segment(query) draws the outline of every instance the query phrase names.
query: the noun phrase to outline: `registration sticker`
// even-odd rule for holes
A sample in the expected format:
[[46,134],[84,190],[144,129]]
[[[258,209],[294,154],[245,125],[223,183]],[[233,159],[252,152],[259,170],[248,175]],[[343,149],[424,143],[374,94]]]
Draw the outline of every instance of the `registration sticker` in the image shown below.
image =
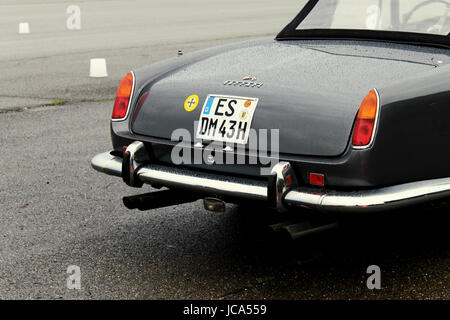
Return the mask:
[[196,134],[196,138],[205,140],[220,141],[239,144],[246,144],[248,140],[251,124],[258,102],[259,98],[238,97],[218,95],[208,95],[203,106],[200,117]]
[[196,95],[191,95],[185,100],[184,107],[187,112],[190,112],[194,110],[197,106],[199,102],[199,97]]

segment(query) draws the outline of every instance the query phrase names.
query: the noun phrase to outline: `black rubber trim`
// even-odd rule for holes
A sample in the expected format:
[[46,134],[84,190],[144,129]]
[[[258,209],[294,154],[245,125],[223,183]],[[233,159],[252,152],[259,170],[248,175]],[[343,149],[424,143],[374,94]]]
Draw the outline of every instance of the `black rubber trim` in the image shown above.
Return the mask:
[[137,188],[141,188],[142,187],[144,183],[138,178],[137,173],[138,173],[140,168],[144,166],[144,164],[142,164],[140,165],[134,169],[133,178],[133,183],[130,183],[130,186]]
[[130,152],[125,152],[122,163],[122,178],[124,182],[128,185],[130,185],[130,174],[129,170],[130,166]]
[[277,175],[275,174],[273,174],[268,176],[268,180],[267,193],[268,191],[267,197],[267,201],[270,207],[275,208],[276,208],[277,204],[277,196],[276,187]]

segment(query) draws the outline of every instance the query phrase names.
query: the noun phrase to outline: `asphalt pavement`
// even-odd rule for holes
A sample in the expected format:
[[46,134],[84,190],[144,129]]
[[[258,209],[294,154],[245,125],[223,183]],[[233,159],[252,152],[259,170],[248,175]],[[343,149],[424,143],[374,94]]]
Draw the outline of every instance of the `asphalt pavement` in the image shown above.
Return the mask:
[[[109,122],[115,90],[122,76],[131,69],[175,55],[180,48],[186,52],[227,42],[276,34],[295,14],[299,6],[298,1],[275,2],[271,1],[229,1],[221,3],[204,0],[187,1],[80,1],[73,3],[59,1],[3,0],[0,6],[0,142],[0,299],[450,299],[448,209],[444,207],[420,207],[364,217],[347,216],[336,231],[293,242],[286,235],[272,233],[267,225],[299,217],[295,215],[275,215],[264,208],[229,205],[225,213],[211,213],[204,210],[201,201],[147,212],[129,211],[120,203],[123,196],[152,191],[148,186],[142,190],[130,189],[119,179],[98,173],[90,167],[90,160],[96,154],[110,149]],[[82,28],[73,32],[65,29],[66,9],[69,4],[79,4],[82,10]],[[90,58],[107,58],[109,78],[88,78]],[[369,265],[380,266],[382,289],[370,291],[366,285]],[[81,290],[67,288],[67,268],[72,265],[79,266],[81,271]],[[19,22],[30,22],[31,35],[17,35]]]
[[[193,0],[189,1],[177,0],[137,0],[129,1],[107,0],[72,1],[42,0],[2,0],[0,4],[0,109],[58,103],[65,100],[76,101],[111,99],[121,78],[132,69],[176,55],[179,49],[187,52],[219,44],[264,36],[275,36],[296,14],[304,1],[288,0],[281,5],[273,1],[245,1],[233,0],[227,1]],[[109,78],[89,79],[89,63],[91,58],[106,58]],[[68,30],[66,21],[71,15],[65,12],[70,5],[78,5],[81,11],[80,30]],[[18,35],[20,22],[29,22],[31,34]]]

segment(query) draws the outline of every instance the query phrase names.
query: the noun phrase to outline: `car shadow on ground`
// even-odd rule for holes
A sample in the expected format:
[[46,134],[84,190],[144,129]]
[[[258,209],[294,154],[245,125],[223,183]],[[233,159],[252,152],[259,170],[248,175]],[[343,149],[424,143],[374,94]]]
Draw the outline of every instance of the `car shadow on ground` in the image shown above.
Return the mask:
[[[293,240],[287,232],[274,232],[268,225],[285,221],[292,221],[317,218],[318,213],[305,211],[280,215],[260,208],[236,207],[234,213],[244,256],[263,257],[264,263],[277,267],[287,274],[285,287],[280,297],[296,298],[288,293],[294,283],[312,286],[316,283],[324,283],[325,292],[319,297],[328,298],[444,298],[448,299],[450,292],[448,288],[449,278],[449,236],[448,232],[449,208],[447,203],[436,203],[406,209],[363,215],[351,214],[335,216],[329,214],[325,219],[331,221],[338,221],[339,227],[333,230]],[[378,265],[382,272],[383,290],[367,291],[366,281],[369,276],[367,268],[372,265]],[[318,297],[314,292],[314,298]]]
[[[304,209],[297,212],[281,214],[267,210],[262,207],[251,208],[243,206],[237,206],[233,208],[236,221],[241,237],[242,244],[247,244],[250,251],[261,250],[277,261],[281,258],[286,261],[311,256],[310,262],[320,257],[317,261],[334,263],[340,260],[348,260],[349,256],[358,259],[378,259],[383,260],[399,254],[405,257],[410,255],[416,257],[420,254],[432,251],[448,251],[448,230],[449,214],[450,208],[438,203],[410,208],[379,213],[324,215]],[[339,227],[333,230],[315,234],[294,240],[285,232],[274,232],[267,226],[285,221],[295,223],[299,221],[314,219],[319,217],[328,222],[337,222]]]
[[[268,226],[281,221],[305,219],[306,211],[280,215],[259,206],[228,206],[226,213],[211,213],[199,208],[200,201],[190,205],[176,206],[169,210],[159,210],[130,215],[127,210],[121,219],[127,224],[113,229],[102,237],[88,238],[73,249],[97,258],[85,271],[92,284],[85,284],[92,297],[104,297],[105,282],[111,292],[108,297],[130,298],[128,292],[133,289],[137,298],[150,299],[371,299],[449,298],[448,281],[448,209],[423,207],[372,214],[366,216],[348,215],[339,220],[340,227],[332,231],[314,235],[293,241],[286,233],[275,233]],[[382,290],[368,290],[366,284],[367,268],[372,265],[380,266],[382,274]],[[87,246],[98,249],[87,250]]]

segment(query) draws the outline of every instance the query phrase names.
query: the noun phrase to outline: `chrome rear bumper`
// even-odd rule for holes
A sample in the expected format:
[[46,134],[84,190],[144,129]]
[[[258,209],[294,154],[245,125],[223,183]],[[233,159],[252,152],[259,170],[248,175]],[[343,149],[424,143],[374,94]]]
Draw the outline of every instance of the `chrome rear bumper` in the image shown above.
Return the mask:
[[[272,204],[280,211],[286,208],[299,207],[304,207],[317,210],[351,212],[366,212],[387,210],[425,202],[450,196],[450,178],[435,179],[369,190],[343,192],[337,191],[325,191],[298,186],[294,184],[290,187],[286,185],[284,179],[285,169],[290,167],[288,163],[282,163],[280,168],[274,169],[275,179],[272,179],[274,186],[270,187],[270,182],[253,179],[232,177],[216,174],[152,164],[137,166],[134,176],[144,183],[162,185],[168,187],[184,189],[199,193],[245,199],[267,201]],[[107,152],[96,156],[91,160],[92,167],[96,170],[113,176],[122,177],[122,165],[123,159]],[[288,174],[294,174],[290,170]]]
[[315,209],[331,211],[355,212],[381,211],[399,208],[440,199],[441,198],[450,197],[450,178],[442,178],[398,185],[389,187],[368,190],[348,192],[327,191],[322,192],[303,190],[293,190],[287,193],[284,198],[285,204],[290,207],[301,206]]
[[[254,200],[267,200],[267,183],[263,181],[243,178],[238,178],[219,175],[178,168],[153,164],[140,167],[135,174],[142,182],[150,184],[158,184],[169,187],[191,190],[197,192],[208,194],[214,194]],[[109,153],[103,153],[94,157],[91,162],[93,168],[98,171],[115,176],[122,177],[122,158],[114,156]]]

